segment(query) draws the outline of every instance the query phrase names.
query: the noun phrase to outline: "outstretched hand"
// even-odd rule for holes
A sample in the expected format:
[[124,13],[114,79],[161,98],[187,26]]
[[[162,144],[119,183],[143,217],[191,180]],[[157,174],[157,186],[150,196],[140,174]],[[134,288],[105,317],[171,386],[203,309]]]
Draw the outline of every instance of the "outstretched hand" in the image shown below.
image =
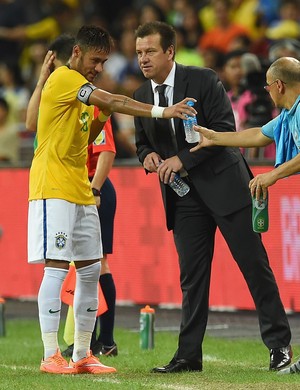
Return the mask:
[[44,59],[43,65],[42,65],[38,82],[42,87],[52,72],[54,68],[53,61],[54,63],[55,56],[53,52],[54,51],[49,50],[46,55]]
[[194,152],[204,147],[212,146],[215,145],[214,140],[214,135],[217,133],[214,131],[201,126],[194,126],[194,130],[200,133],[200,139],[199,144],[189,150],[192,152]]
[[192,98],[185,98],[185,99],[178,103],[171,106],[165,108],[163,115],[163,118],[168,119],[177,117],[181,119],[186,119],[186,115],[196,116],[197,112],[194,108],[187,105],[187,102],[190,101],[196,102],[196,99]]

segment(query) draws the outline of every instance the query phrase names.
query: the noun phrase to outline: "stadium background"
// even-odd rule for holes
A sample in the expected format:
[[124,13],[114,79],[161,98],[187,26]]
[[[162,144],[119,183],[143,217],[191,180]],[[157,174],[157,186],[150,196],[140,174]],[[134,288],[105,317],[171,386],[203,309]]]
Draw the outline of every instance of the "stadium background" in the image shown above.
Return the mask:
[[[172,324],[179,324],[181,295],[180,297],[178,264],[171,233],[166,231],[161,199],[155,174],[146,176],[140,166],[118,166],[118,160],[110,176],[116,188],[118,199],[115,233],[115,250],[111,260],[111,267],[117,286],[117,297],[116,326],[138,327],[139,306],[149,303],[157,308],[157,327],[168,327]],[[8,168],[2,162],[0,172],[0,296],[6,297],[6,313],[8,318],[32,316],[37,317],[36,297],[43,270],[43,266],[28,266],[26,253],[28,170],[32,156],[32,137],[21,122],[21,142],[19,166],[24,168]],[[299,239],[300,186],[298,177],[293,177],[280,181],[270,189],[270,229],[263,237],[278,284],[285,308],[289,315],[295,343],[300,332],[299,321],[300,306],[299,291],[300,268],[299,257],[300,244]],[[213,264],[208,332],[237,338],[243,334],[259,337],[257,318],[247,287],[221,236],[217,233],[215,254]],[[108,2],[100,0],[65,0],[75,11],[69,23],[58,23],[59,32],[75,32],[81,23],[100,23],[107,27],[117,41],[117,54],[121,53],[121,31],[132,22],[132,10],[141,16],[143,9],[147,8],[148,0],[112,0]],[[260,36],[260,19],[255,20],[257,13],[246,11],[247,17],[241,17],[241,9],[233,10],[233,19],[251,24],[251,37],[261,37],[251,43],[249,50],[261,56],[263,67],[274,59],[275,47],[280,47],[282,39],[295,38],[298,45],[294,55],[299,55],[299,36],[290,35],[290,28],[280,29],[280,1],[257,1],[247,0],[234,2],[242,6],[261,7],[258,15],[266,25],[265,36]],[[51,8],[52,0],[27,0],[25,13],[11,15],[16,17],[15,25],[36,23],[46,16],[52,17]],[[26,63],[28,53],[35,43],[40,43],[41,38],[23,40],[14,44],[9,43],[10,47],[25,48],[21,60],[25,61],[27,76],[26,86],[32,89],[36,82],[39,63]],[[161,6],[171,4],[171,12],[164,11],[158,14],[162,19],[173,20],[180,29],[187,7],[175,11],[175,5],[181,1],[156,0],[151,2]],[[270,166],[260,165],[251,165],[254,174],[268,170]],[[210,3],[209,1],[193,0],[189,2],[198,9]],[[266,36],[273,20],[279,23],[271,36]],[[15,50],[2,50],[2,61]],[[45,50],[52,36],[42,37]],[[3,11],[1,16],[4,27],[8,21]],[[263,90],[259,82],[256,87]]]
[[[110,261],[117,288],[117,301],[119,305],[140,304],[148,303],[165,307],[179,307],[181,300],[179,281],[178,263],[171,233],[166,230],[163,209],[156,175],[146,175],[141,167],[115,166],[110,176],[115,185],[118,199],[115,226],[114,251]],[[27,265],[27,216],[28,168],[24,169],[0,169],[0,224],[1,228],[0,249],[0,295],[7,298],[36,299],[43,270],[43,265]],[[270,227],[268,232],[263,234],[263,240],[269,253],[270,261],[276,277],[285,308],[289,312],[300,312],[300,301],[299,297],[300,285],[299,253],[300,249],[299,233],[300,229],[300,187],[298,177],[294,176],[280,181],[270,189],[269,200],[269,209]],[[254,310],[253,302],[245,283],[221,235],[217,231],[216,248],[213,263],[210,303],[210,308],[218,310]],[[252,167],[254,174],[267,171],[272,167]]]

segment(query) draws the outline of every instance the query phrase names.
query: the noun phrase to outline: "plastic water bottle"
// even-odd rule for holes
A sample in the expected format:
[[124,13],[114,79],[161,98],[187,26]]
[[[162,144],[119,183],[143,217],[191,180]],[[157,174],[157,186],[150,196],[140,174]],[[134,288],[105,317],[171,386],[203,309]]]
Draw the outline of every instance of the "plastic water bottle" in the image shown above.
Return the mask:
[[[178,196],[182,197],[187,194],[190,190],[190,186],[181,178],[179,174],[174,172],[175,174],[173,181],[169,181],[168,185],[175,191]],[[159,166],[162,162],[160,160]]]
[[145,307],[140,310],[140,347],[143,349],[153,349],[154,347],[154,326],[155,314],[155,310],[148,305],[145,306]]
[[176,173],[174,179],[174,180],[169,182],[169,186],[176,192],[178,196],[182,197],[187,194],[190,190],[190,186],[181,178],[179,174]]
[[252,199],[252,220],[253,230],[258,233],[262,233],[267,231],[269,226],[268,205],[268,196],[265,200],[261,197],[258,201],[254,196]]
[[0,337],[5,336],[5,305],[5,301],[4,299],[0,297]]
[[[196,143],[200,141],[200,133],[194,131],[193,126],[196,125],[197,125],[197,121],[196,117],[188,115],[186,115],[186,119],[183,120],[183,122],[185,133],[185,138],[188,143]],[[192,101],[188,101],[187,104],[189,106],[194,106],[194,102]]]

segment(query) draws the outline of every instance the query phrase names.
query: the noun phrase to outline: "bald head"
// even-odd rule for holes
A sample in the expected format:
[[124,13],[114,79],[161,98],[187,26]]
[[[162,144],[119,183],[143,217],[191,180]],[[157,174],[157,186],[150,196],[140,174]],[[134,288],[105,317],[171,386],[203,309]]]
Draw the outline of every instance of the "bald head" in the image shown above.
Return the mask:
[[300,83],[300,61],[292,57],[281,57],[271,64],[267,72],[272,76],[272,78],[281,80],[287,84],[291,84]]

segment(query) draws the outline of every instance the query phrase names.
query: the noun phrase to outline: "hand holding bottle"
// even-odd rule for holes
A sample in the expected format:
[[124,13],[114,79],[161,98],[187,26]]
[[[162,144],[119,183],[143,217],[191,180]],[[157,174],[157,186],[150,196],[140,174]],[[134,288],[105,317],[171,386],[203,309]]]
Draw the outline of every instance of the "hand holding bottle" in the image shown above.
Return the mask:
[[[190,189],[189,185],[184,181],[176,171],[172,170],[170,170],[170,166],[165,165],[163,166],[164,161],[160,161],[158,169],[158,174],[160,178],[160,180],[167,184],[176,192],[178,196],[182,197],[188,193]],[[179,157],[175,156],[167,160],[175,159],[173,158],[177,158]],[[166,169],[163,168],[166,167]]]
[[[185,132],[185,138],[188,143],[196,143],[200,141],[200,133],[195,131],[193,127],[195,125],[197,125],[197,120],[195,116],[188,115],[187,114],[185,119],[183,119],[183,123]],[[190,100],[187,103],[188,106],[192,107],[194,106],[194,102]]]

